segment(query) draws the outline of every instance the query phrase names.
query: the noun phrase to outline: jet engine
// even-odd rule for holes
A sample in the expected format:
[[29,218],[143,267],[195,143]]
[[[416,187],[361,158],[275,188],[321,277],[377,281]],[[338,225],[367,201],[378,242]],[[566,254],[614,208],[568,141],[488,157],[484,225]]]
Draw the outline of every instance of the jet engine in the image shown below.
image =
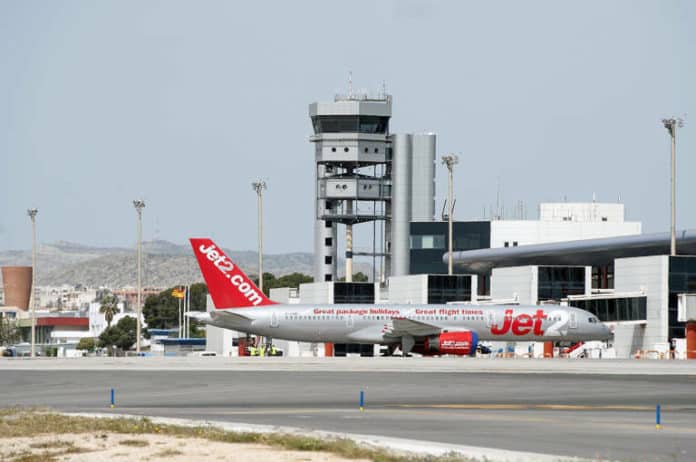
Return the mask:
[[441,354],[464,355],[475,355],[478,339],[478,335],[472,331],[466,331],[464,332],[444,332],[438,335],[434,335],[426,338],[423,345],[426,354]]

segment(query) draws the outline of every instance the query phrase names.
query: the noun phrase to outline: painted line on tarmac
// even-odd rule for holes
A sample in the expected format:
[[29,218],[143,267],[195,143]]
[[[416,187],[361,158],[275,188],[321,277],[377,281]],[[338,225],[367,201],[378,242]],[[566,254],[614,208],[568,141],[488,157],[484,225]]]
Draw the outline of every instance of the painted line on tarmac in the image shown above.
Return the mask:
[[[421,404],[399,404],[395,405],[385,405],[385,407],[389,407],[411,409],[450,409],[473,410],[551,410],[574,411],[654,411],[654,406],[637,406],[615,405],[574,405],[552,404]],[[676,408],[669,408],[665,407],[662,409],[674,411]]]
[[301,429],[296,427],[250,424],[203,420],[197,420],[125,414],[85,413],[61,413],[67,416],[71,416],[112,419],[117,418],[149,419],[152,423],[162,425],[175,425],[187,427],[211,427],[230,432],[241,433],[258,433],[262,434],[277,433],[324,439],[345,439],[350,440],[361,446],[419,455],[440,457],[455,454],[468,458],[497,462],[555,462],[559,461],[580,462],[592,460],[576,457],[517,451],[494,448],[448,444],[428,441],[406,439],[381,436]]

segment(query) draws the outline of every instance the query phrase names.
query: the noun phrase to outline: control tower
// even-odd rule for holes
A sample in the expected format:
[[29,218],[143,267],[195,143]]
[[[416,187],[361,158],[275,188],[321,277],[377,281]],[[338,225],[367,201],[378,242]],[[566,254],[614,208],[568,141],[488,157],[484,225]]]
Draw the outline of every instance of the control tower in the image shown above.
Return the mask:
[[[389,225],[391,189],[389,120],[391,116],[391,96],[384,94],[374,98],[350,93],[349,95],[337,95],[333,102],[309,104],[309,113],[315,134],[309,140],[315,144],[315,175],[316,181],[314,243],[314,278],[316,282],[337,281],[337,252],[338,224],[345,225],[346,271],[346,281],[352,281],[353,237],[353,225],[380,220],[385,221],[384,234],[389,235]],[[384,263],[388,268],[388,257]]]
[[[338,239],[345,237],[346,281],[351,283],[353,256],[373,256],[373,265],[378,257],[381,263],[380,282],[386,277],[409,274],[410,258],[410,224],[414,221],[433,221],[435,213],[435,167],[436,137],[434,133],[412,134],[390,134],[389,127],[392,110],[392,97],[386,93],[374,98],[350,93],[346,96],[337,95],[332,103],[310,103],[309,112],[315,134],[309,140],[315,144],[315,175],[316,179],[314,245],[314,282],[336,282]],[[371,238],[373,243],[371,251],[353,252],[353,229],[356,224],[372,222]],[[375,224],[381,221],[379,234]],[[339,224],[345,227],[339,234]]]

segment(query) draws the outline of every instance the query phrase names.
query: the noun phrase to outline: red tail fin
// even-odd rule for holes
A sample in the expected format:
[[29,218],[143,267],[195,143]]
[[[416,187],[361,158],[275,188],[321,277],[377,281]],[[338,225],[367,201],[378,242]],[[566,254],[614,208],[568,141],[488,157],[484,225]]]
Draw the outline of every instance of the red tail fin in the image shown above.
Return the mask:
[[219,309],[224,308],[246,307],[271,305],[276,303],[266,297],[260,289],[225,255],[224,251],[211,240],[206,238],[190,238],[191,244],[215,307]]

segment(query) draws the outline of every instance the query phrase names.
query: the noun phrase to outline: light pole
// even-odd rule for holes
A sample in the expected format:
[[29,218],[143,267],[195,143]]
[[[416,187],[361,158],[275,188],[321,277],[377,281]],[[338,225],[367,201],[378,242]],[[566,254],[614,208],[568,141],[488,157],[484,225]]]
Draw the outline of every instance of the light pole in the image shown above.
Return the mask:
[[138,215],[137,236],[137,292],[136,315],[137,319],[136,326],[136,352],[139,356],[141,344],[141,294],[142,290],[141,277],[142,255],[142,210],[145,206],[145,202],[142,200],[134,200],[133,203]]
[[252,183],[252,188],[256,191],[257,197],[258,219],[258,274],[259,289],[263,292],[263,225],[262,221],[263,213],[263,190],[267,189],[267,185],[265,181],[259,180]]
[[442,156],[442,163],[448,168],[448,222],[448,274],[453,275],[453,209],[453,171],[454,167],[458,162],[458,157],[453,154]]
[[31,357],[35,357],[36,329],[36,316],[35,312],[36,304],[36,288],[35,284],[36,280],[36,216],[39,210],[35,208],[33,209],[28,209],[27,213],[31,220],[32,224],[32,271],[31,294]]
[[670,251],[671,256],[676,256],[676,134],[677,128],[683,127],[683,119],[679,118],[670,118],[668,119],[661,119],[663,124],[670,134],[671,140],[671,228]]

